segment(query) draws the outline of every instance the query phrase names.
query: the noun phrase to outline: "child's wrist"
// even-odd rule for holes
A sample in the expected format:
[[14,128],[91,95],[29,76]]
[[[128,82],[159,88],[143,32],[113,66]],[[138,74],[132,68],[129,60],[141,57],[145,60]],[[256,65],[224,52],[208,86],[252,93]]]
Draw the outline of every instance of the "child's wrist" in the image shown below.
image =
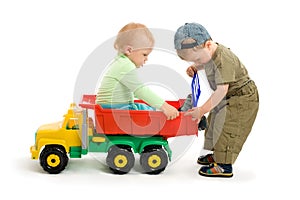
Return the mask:
[[198,118],[199,117],[200,120],[205,113],[203,108],[202,107],[198,107],[199,114]]

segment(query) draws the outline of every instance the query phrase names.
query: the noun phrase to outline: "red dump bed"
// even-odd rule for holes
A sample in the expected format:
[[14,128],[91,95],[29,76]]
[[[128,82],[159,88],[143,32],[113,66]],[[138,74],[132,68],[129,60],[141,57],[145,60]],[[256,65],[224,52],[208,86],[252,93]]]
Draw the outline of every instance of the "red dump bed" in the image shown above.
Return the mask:
[[[198,127],[196,122],[192,120],[190,116],[184,116],[184,112],[180,112],[180,116],[173,120],[167,120],[163,112],[159,111],[131,110],[109,109],[104,109],[99,105],[95,103],[96,95],[83,95],[82,101],[79,105],[83,108],[93,109],[95,114],[96,132],[98,133],[110,135],[117,134],[125,134],[141,136],[159,135],[166,138],[178,136],[189,135],[198,135]],[[184,99],[181,99],[177,101],[166,101],[170,104],[177,108],[179,108],[184,103]],[[139,100],[137,102],[142,103],[144,102]]]

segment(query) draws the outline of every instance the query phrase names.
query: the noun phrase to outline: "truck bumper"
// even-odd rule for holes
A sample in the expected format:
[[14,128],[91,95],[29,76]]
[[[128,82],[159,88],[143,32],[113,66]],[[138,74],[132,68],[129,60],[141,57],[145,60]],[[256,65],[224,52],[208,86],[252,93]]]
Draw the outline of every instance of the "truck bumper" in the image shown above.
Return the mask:
[[38,159],[38,152],[35,146],[31,146],[30,149],[31,155],[31,159],[35,159],[34,160]]

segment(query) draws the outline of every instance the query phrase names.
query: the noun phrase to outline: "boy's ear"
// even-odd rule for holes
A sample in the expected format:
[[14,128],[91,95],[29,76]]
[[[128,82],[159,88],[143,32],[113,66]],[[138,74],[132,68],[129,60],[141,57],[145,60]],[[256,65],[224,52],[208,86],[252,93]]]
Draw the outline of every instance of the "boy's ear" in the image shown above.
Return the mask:
[[130,55],[133,49],[133,47],[128,45],[127,45],[124,50],[124,54],[126,55]]
[[204,47],[210,48],[212,44],[211,41],[212,40],[209,40],[205,42]]

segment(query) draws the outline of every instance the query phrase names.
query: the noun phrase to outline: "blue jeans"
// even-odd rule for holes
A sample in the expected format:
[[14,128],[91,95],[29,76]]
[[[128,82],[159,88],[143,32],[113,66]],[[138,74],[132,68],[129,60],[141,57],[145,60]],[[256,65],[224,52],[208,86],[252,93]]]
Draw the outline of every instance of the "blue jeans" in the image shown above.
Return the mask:
[[131,103],[127,104],[101,104],[102,108],[107,109],[114,109],[131,110],[150,110],[155,111],[155,108],[152,107],[145,104],[139,103]]

